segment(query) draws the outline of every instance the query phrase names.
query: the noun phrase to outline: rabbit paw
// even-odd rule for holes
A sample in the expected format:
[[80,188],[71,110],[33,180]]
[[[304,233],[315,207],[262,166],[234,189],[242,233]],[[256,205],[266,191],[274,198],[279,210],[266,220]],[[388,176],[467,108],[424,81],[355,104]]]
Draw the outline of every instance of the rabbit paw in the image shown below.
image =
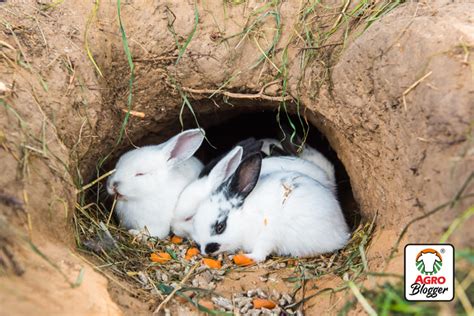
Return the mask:
[[253,253],[243,254],[247,257],[253,260],[254,262],[259,263],[265,261],[265,260],[267,256],[264,254],[257,253],[255,252],[251,252]]

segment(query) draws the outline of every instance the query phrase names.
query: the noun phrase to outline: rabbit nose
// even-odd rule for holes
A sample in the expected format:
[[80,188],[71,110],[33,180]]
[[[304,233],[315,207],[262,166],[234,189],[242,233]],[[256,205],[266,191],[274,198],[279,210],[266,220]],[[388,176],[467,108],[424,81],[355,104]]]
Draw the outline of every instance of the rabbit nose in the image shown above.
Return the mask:
[[220,244],[216,243],[210,243],[205,246],[205,253],[207,254],[211,254],[219,250],[220,246]]
[[120,183],[119,181],[113,181],[112,184],[112,186],[114,189],[117,188]]

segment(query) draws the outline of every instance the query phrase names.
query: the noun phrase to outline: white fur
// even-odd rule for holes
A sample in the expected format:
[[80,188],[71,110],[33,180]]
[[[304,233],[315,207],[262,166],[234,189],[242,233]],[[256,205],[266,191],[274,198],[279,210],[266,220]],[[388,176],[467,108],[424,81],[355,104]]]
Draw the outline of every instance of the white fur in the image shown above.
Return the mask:
[[270,253],[302,257],[310,256],[334,251],[345,246],[350,236],[349,231],[338,202],[332,190],[314,179],[298,172],[281,171],[268,174],[261,174],[256,186],[246,199],[240,208],[230,208],[227,220],[227,227],[221,235],[211,234],[211,228],[218,219],[220,210],[227,208],[229,203],[223,192],[214,193],[200,205],[194,218],[194,226],[193,237],[201,246],[203,252],[207,244],[214,243],[221,244],[218,252],[227,251],[233,252],[241,249],[248,253],[249,257],[258,262],[264,260]]
[[186,187],[181,193],[177,202],[173,218],[171,224],[173,233],[179,236],[186,237],[190,237],[193,229],[192,219],[196,211],[197,206],[207,198],[215,188],[214,187],[214,183],[222,183],[233,173],[238,166],[241,160],[243,152],[242,147],[238,146],[233,149],[223,158],[216,165],[211,171],[209,175],[195,180]]
[[[146,227],[152,237],[165,238],[169,233],[172,216],[179,195],[188,184],[197,178],[203,166],[199,160],[192,156],[201,144],[204,138],[203,130],[198,129],[184,131],[166,142],[156,146],[147,146],[129,151],[121,156],[116,166],[116,172],[107,180],[107,192],[112,195],[119,193],[121,197],[117,202],[115,210],[121,224],[127,229],[140,230]],[[117,181],[118,183],[114,190],[113,186]]]
[[333,183],[334,187],[336,185],[335,172],[333,164],[323,155],[320,152],[308,145],[304,145],[304,148],[302,152],[299,157],[303,159],[311,162],[323,169],[327,174],[329,178],[329,180]]
[[[239,145],[231,151],[216,165],[208,176],[197,179],[186,187],[181,194],[178,200],[171,225],[174,234],[184,237],[190,237],[193,230],[193,226],[192,219],[195,214],[200,203],[210,196],[211,192],[216,189],[215,184],[220,184],[234,172],[240,162],[242,154],[242,150]],[[322,168],[306,160],[297,157],[283,156],[278,157],[272,157],[264,158],[262,162],[261,175],[283,171],[293,171],[302,173],[316,180],[333,191],[335,191],[335,185]],[[228,161],[234,158],[232,166],[227,166]],[[220,176],[216,176],[219,172]]]
[[[336,185],[335,172],[333,164],[322,154],[317,150],[307,144],[303,145],[303,150],[299,156],[299,158],[306,160],[314,164],[319,167],[326,172],[328,176],[330,181],[332,182],[334,187]],[[270,148],[272,144],[280,149],[284,149],[283,148],[279,140],[268,138],[264,138],[266,139],[262,139],[263,144],[262,145],[262,151],[267,155],[272,154]]]

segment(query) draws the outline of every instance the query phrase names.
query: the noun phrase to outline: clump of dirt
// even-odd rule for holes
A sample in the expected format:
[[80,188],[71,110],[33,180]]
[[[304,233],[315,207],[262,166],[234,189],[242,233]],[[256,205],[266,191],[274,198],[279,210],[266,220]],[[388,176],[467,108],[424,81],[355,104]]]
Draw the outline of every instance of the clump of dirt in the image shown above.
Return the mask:
[[[127,266],[117,272],[115,263],[101,267],[99,259],[83,251],[81,237],[96,232],[93,227],[77,226],[77,218],[87,206],[77,193],[85,185],[106,172],[103,157],[111,161],[125,150],[153,135],[158,139],[165,139],[180,129],[180,117],[186,127],[196,126],[195,119],[214,117],[218,123],[242,113],[275,110],[297,114],[324,134],[345,168],[365,222],[375,221],[371,242],[358,250],[362,271],[402,273],[401,256],[395,251],[408,242],[435,242],[473,202],[473,169],[472,123],[474,118],[473,77],[473,38],[469,4],[440,2],[402,4],[379,2],[369,6],[327,0],[323,5],[302,3],[300,8],[289,2],[262,4],[256,1],[208,1],[197,5],[178,2],[151,4],[145,1],[121,4],[123,35],[117,25],[117,4],[51,1],[25,3],[0,3],[1,28],[0,37],[1,66],[0,71],[0,157],[1,161],[0,232],[1,298],[10,314],[56,314],[72,311],[79,314],[149,313],[170,293],[168,288],[157,289],[154,297],[145,296],[136,275],[127,275]],[[347,294],[341,290],[346,282],[335,270],[324,276],[314,273],[320,264],[332,265],[330,255],[310,268],[310,281],[303,276],[301,295],[310,297],[296,308],[307,313],[333,311],[342,307]],[[268,286],[265,295],[273,295],[270,285],[274,277],[291,289],[293,275],[263,275],[264,268],[246,273],[231,272],[216,288],[228,297],[244,284],[242,291]],[[469,228],[474,223],[472,217],[454,229],[448,240],[460,249],[473,245],[474,235]],[[183,314],[194,307],[172,300],[169,307]],[[91,222],[105,216],[92,204],[86,213]],[[129,90],[130,62],[135,66],[131,95]],[[124,52],[123,38],[129,40],[130,61]],[[128,105],[135,111],[124,126]],[[153,246],[143,249],[143,257],[156,250]],[[360,276],[349,271],[346,276],[353,280]],[[324,288],[331,288],[330,295],[320,295]],[[284,304],[294,304],[300,297]]]

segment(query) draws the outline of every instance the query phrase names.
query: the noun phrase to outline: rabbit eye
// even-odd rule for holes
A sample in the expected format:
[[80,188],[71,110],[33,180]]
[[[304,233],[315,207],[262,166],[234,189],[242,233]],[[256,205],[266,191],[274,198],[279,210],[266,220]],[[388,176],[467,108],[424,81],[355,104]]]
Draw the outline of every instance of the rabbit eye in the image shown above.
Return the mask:
[[222,234],[224,231],[226,227],[226,221],[225,221],[218,223],[218,222],[216,223],[215,228],[216,234]]
[[192,220],[193,216],[192,216],[185,218],[185,220],[186,222]]
[[136,177],[145,175],[145,173],[136,173],[135,175]]

